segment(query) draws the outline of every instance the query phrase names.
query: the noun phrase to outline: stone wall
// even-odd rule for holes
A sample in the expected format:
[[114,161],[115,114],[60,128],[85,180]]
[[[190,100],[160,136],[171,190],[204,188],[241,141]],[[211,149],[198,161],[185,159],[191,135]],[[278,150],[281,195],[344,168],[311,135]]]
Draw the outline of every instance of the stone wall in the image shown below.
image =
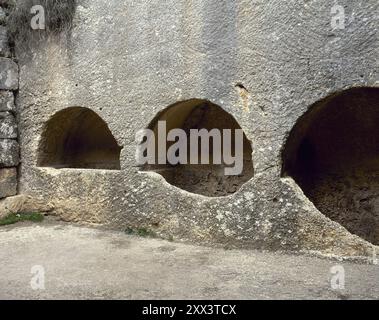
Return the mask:
[[0,9],[0,199],[16,195],[17,193],[17,174],[19,162],[19,152],[18,135],[17,120],[15,100],[15,95],[18,89],[18,65],[14,60],[12,50],[8,39],[7,20],[7,9],[6,2],[2,1]]
[[[315,252],[332,255],[365,256],[373,254],[373,244],[346,230],[344,226],[318,210],[293,179],[282,175],[282,152],[291,131],[302,116],[317,102],[344,90],[356,87],[378,87],[378,65],[377,0],[345,1],[346,30],[333,30],[331,26],[331,10],[335,0],[284,1],[240,0],[210,0],[124,1],[78,0],[72,30],[49,36],[25,49],[24,43],[15,44],[20,68],[20,87],[18,97],[21,160],[19,192],[32,196],[41,196],[54,203],[54,213],[65,220],[97,224],[122,230],[143,228],[165,238],[220,246]],[[135,160],[135,133],[148,126],[158,114],[174,104],[193,99],[205,100],[219,106],[234,118],[252,144],[252,159],[255,175],[229,196],[209,197],[186,191],[169,183],[158,172],[140,172]],[[107,170],[43,167],[39,165],[47,125],[54,116],[73,107],[86,108],[95,112],[106,123],[120,148],[120,170]]]

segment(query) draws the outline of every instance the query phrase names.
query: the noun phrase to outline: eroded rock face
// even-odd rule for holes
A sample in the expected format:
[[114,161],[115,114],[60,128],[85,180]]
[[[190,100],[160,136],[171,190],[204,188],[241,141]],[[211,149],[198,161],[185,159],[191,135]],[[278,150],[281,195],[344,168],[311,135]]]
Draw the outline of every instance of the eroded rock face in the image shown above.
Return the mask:
[[0,78],[0,90],[17,90],[18,88],[18,66],[12,59],[6,58],[0,58],[0,71],[1,69]]
[[86,108],[73,107],[62,110],[53,116],[45,126],[44,131],[40,140],[38,166],[44,167],[67,168],[97,169],[120,170],[120,152],[121,148],[115,140],[106,124],[96,113],[91,110]]
[[211,197],[219,197],[232,195],[236,192],[247,182],[253,177],[254,172],[250,161],[245,161],[244,165],[245,169],[240,175],[225,175],[225,166],[221,165],[183,165],[171,168],[163,169],[155,168],[156,172],[162,175],[168,183],[179,188],[195,194],[205,195]]
[[[254,176],[254,170],[252,156],[252,147],[251,143],[242,132],[240,146],[236,140],[236,130],[242,130],[237,121],[220,107],[207,101],[194,99],[173,105],[162,112],[150,123],[149,128],[155,133],[155,165],[143,165],[141,171],[153,171],[163,176],[167,182],[174,186],[192,193],[212,197],[228,196],[236,192]],[[185,146],[186,162],[177,165],[167,164],[158,165],[158,135],[167,134],[157,129],[159,120],[164,122],[167,132],[177,129],[182,129],[186,136]],[[205,154],[198,150],[196,158],[191,155],[191,148],[196,144],[200,146],[201,139],[191,141],[190,130],[204,130],[210,132],[215,129],[220,135],[219,142],[209,138],[209,152]],[[224,150],[224,130],[231,130],[230,148]],[[229,154],[233,157],[239,157],[241,161],[235,161],[231,164],[226,164],[225,161]],[[220,164],[213,163],[216,156],[215,149],[220,150]],[[228,175],[225,168],[233,168],[238,174]],[[167,159],[167,153],[173,143],[167,140],[165,150]],[[209,164],[202,163],[204,156],[210,159]],[[221,145],[215,146],[215,142]]]
[[15,117],[11,112],[0,112],[0,139],[17,139],[18,135],[17,129],[17,125]]
[[0,198],[5,198],[11,196],[15,196],[17,193],[17,169],[15,168],[2,168],[4,169],[0,169]]
[[[72,31],[30,45],[28,53],[16,45],[20,66],[20,84],[19,101],[22,163],[20,185],[20,191],[53,200],[65,220],[101,223],[114,228],[147,228],[162,236],[206,244],[269,249],[299,250],[346,256],[372,255],[372,245],[322,214],[292,179],[281,177],[282,152],[290,132],[303,114],[316,102],[353,86],[377,87],[378,72],[377,59],[377,30],[375,20],[378,4],[376,0],[345,3],[346,19],[350,19],[344,30],[334,29],[330,26],[332,1],[288,1],[275,5],[269,1],[187,1],[125,2],[94,0],[80,0],[77,5]],[[189,193],[171,185],[162,176],[150,172],[142,174],[136,166],[134,138],[137,131],[147,127],[154,117],[168,106],[192,99],[203,99],[218,105],[234,117],[252,145],[252,160],[254,164],[254,176],[228,197],[213,198]],[[38,147],[46,122],[60,110],[76,106],[90,108],[105,121],[120,147],[124,146],[120,154],[121,170],[115,171],[38,168]]]
[[379,209],[378,205],[379,187],[379,117],[378,113],[379,103],[379,89],[371,88],[354,88],[337,94],[315,104],[310,109],[299,121],[291,133],[284,151],[284,172],[295,179],[309,198],[322,213],[344,226],[351,232],[375,244],[379,244]]
[[316,187],[309,192],[309,196],[317,208],[324,214],[347,228],[350,232],[359,236],[375,245],[379,245],[379,169],[369,170],[373,168],[359,168],[345,173],[336,174],[325,177],[319,180]]
[[11,213],[47,213],[53,210],[54,206],[45,199],[23,195],[19,195],[15,196],[12,196],[5,199],[0,200],[0,218],[6,216]]
[[0,110],[1,112],[6,111],[10,111],[14,113],[16,112],[16,110],[14,100],[14,95],[12,91],[0,91]]
[[15,140],[7,139],[4,139],[0,140],[0,167],[14,167],[18,166],[19,162],[19,146],[17,141]]

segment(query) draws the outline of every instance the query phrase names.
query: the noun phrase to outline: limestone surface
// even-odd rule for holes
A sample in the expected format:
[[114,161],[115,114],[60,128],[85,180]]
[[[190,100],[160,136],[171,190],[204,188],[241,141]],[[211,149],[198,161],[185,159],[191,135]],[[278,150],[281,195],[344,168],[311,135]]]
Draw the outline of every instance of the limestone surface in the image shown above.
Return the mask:
[[[371,254],[374,245],[349,231],[331,215],[325,215],[307,196],[293,177],[283,175],[283,151],[291,132],[300,119],[315,103],[351,88],[362,87],[378,88],[378,33],[376,14],[379,5],[377,0],[346,1],[344,5],[344,28],[333,28],[333,0],[287,1],[238,0],[234,1],[203,0],[125,1],[78,0],[70,30],[34,41],[16,44],[16,52],[20,71],[18,100],[21,161],[19,189],[22,193],[54,201],[54,213],[65,220],[95,223],[122,230],[144,228],[164,237],[215,246],[310,252],[342,256],[366,256]],[[158,172],[141,172],[135,162],[135,133],[146,127],[168,107],[192,99],[205,100],[219,106],[234,118],[251,143],[254,175],[231,194],[211,197],[194,193],[192,188],[181,188],[170,183]],[[43,138],[49,122],[57,113],[72,107],[91,109],[105,122],[121,151],[119,169],[38,167],[38,159],[47,149]],[[17,89],[17,65],[10,59],[0,58],[1,76],[0,89]],[[68,135],[74,146],[80,146],[80,140]],[[52,127],[50,138],[56,133]],[[74,119],[75,128],[80,127]]]
[[0,169],[0,198],[3,198],[11,196],[15,196],[17,193],[17,169],[15,168],[2,168],[4,169]]

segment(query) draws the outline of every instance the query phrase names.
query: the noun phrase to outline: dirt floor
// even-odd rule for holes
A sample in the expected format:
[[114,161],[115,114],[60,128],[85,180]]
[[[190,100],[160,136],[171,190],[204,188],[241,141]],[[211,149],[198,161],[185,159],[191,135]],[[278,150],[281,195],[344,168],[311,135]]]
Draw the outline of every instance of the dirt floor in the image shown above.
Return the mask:
[[[215,249],[128,235],[124,233],[74,225],[55,221],[49,218],[40,224],[30,223],[21,223],[0,228],[0,299],[174,299],[379,299],[379,264],[344,262],[314,257],[252,251]],[[345,269],[345,290],[333,290],[331,286],[331,268],[337,265]],[[40,280],[44,271],[44,290]]]

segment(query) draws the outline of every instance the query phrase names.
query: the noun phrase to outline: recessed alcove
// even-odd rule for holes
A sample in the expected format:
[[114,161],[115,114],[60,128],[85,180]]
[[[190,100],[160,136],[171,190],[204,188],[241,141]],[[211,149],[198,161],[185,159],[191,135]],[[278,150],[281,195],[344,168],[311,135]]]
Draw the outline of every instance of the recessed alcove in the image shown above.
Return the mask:
[[[211,197],[215,197],[231,195],[240,189],[242,185],[252,178],[254,174],[251,143],[243,132],[243,151],[241,155],[243,166],[242,173],[235,175],[225,175],[225,168],[229,167],[223,162],[219,164],[215,163],[214,145],[214,140],[210,138],[209,157],[209,164],[201,164],[200,158],[197,165],[189,161],[186,165],[181,163],[176,165],[166,164],[143,165],[140,170],[143,171],[153,171],[163,176],[168,183],[186,191]],[[190,133],[191,129],[205,129],[210,132],[213,129],[219,129],[221,133],[225,129],[230,129],[232,133],[232,154],[235,155],[235,130],[239,129],[242,130],[234,117],[217,105],[206,100],[196,99],[186,100],[170,106],[158,114],[151,122],[148,127],[157,135],[159,121],[164,121],[166,124],[166,131],[168,132],[173,129],[184,129],[190,144]],[[173,144],[168,143],[166,151]],[[221,145],[223,145],[223,136],[221,139]]]
[[314,104],[297,122],[290,134],[283,151],[283,165],[282,172],[283,176],[291,176],[302,189],[304,193],[322,213],[342,225],[352,233],[357,235],[374,244],[379,245],[379,89],[363,87],[349,89],[332,95]]
[[90,109],[79,107],[72,107],[60,111],[55,114],[48,120],[43,129],[38,151],[38,166],[42,167],[65,168],[90,169],[97,169],[120,170],[120,154],[121,148],[117,143],[106,123],[102,120],[100,116]]

